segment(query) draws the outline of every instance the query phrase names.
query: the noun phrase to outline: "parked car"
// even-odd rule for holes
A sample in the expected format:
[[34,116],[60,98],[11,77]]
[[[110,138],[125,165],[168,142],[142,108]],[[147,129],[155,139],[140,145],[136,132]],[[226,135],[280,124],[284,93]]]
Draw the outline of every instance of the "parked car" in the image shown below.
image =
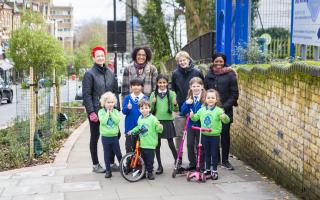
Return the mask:
[[0,103],[1,105],[2,101],[6,100],[8,104],[9,103],[12,103],[13,97],[13,91],[10,87],[9,84],[5,83],[5,82],[0,76]]
[[77,90],[76,91],[75,100],[83,100],[82,91],[82,86],[78,86]]

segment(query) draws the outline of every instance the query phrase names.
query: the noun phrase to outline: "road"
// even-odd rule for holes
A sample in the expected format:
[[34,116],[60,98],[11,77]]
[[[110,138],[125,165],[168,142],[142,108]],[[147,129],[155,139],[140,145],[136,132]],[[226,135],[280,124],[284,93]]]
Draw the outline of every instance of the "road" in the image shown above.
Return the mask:
[[[17,86],[12,86],[14,95],[13,102],[12,104],[7,104],[4,100],[0,106],[0,129],[9,125],[10,125],[16,116],[24,117],[28,115],[28,108],[29,110],[28,101],[28,90],[21,90],[21,86],[19,85],[15,85]],[[75,100],[76,88],[82,83],[75,81],[69,80],[65,86],[64,84],[61,88],[61,102],[66,102],[70,101],[70,102]],[[39,98],[41,102],[45,101],[47,102],[43,102],[48,105],[50,102],[51,106],[53,102],[52,89],[51,90],[51,96],[50,100],[48,95],[47,98],[43,99]],[[40,112],[46,112],[44,111],[48,109],[48,106],[44,107],[45,106],[40,106]],[[40,89],[39,94],[39,96],[44,96],[46,95],[42,95],[45,91],[44,89]],[[18,95],[18,100],[17,98]]]

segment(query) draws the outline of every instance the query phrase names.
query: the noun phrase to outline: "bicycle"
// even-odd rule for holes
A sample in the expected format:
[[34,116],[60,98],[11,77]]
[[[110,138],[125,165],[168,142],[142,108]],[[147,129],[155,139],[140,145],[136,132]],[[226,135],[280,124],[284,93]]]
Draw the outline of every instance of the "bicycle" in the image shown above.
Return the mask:
[[[145,163],[142,157],[141,156],[140,142],[140,138],[138,138],[135,144],[135,148],[134,152],[130,152],[124,155],[121,160],[119,166],[120,164],[120,174],[121,174],[123,178],[130,182],[136,182],[143,178],[145,174],[146,168]],[[145,127],[143,127],[138,131],[137,135],[143,134],[144,133],[148,131]]]

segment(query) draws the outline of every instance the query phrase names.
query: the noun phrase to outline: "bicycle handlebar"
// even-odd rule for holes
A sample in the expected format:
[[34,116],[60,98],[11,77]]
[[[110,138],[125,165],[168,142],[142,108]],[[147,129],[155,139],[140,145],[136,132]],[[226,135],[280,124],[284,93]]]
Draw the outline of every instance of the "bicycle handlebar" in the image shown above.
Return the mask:
[[195,126],[190,127],[194,130],[198,130],[204,132],[212,132],[212,130],[208,128],[203,128]]

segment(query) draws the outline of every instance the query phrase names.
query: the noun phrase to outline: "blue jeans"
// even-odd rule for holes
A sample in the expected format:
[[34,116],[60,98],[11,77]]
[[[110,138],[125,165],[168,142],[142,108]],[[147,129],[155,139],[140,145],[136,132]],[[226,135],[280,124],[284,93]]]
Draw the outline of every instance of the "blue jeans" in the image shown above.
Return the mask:
[[206,170],[210,170],[211,166],[213,166],[213,170],[217,170],[218,151],[220,139],[220,136],[207,136],[203,135],[203,141],[205,152],[205,158]]
[[155,150],[153,149],[147,149],[141,148],[141,155],[144,161],[146,166],[146,170],[148,173],[152,173],[153,171],[153,167],[155,154]]
[[111,171],[110,164],[111,156],[110,158],[110,153],[112,150],[115,154],[120,164],[120,160],[122,159],[122,156],[120,148],[118,136],[110,137],[101,136],[102,144],[103,144],[104,156],[106,171]]

